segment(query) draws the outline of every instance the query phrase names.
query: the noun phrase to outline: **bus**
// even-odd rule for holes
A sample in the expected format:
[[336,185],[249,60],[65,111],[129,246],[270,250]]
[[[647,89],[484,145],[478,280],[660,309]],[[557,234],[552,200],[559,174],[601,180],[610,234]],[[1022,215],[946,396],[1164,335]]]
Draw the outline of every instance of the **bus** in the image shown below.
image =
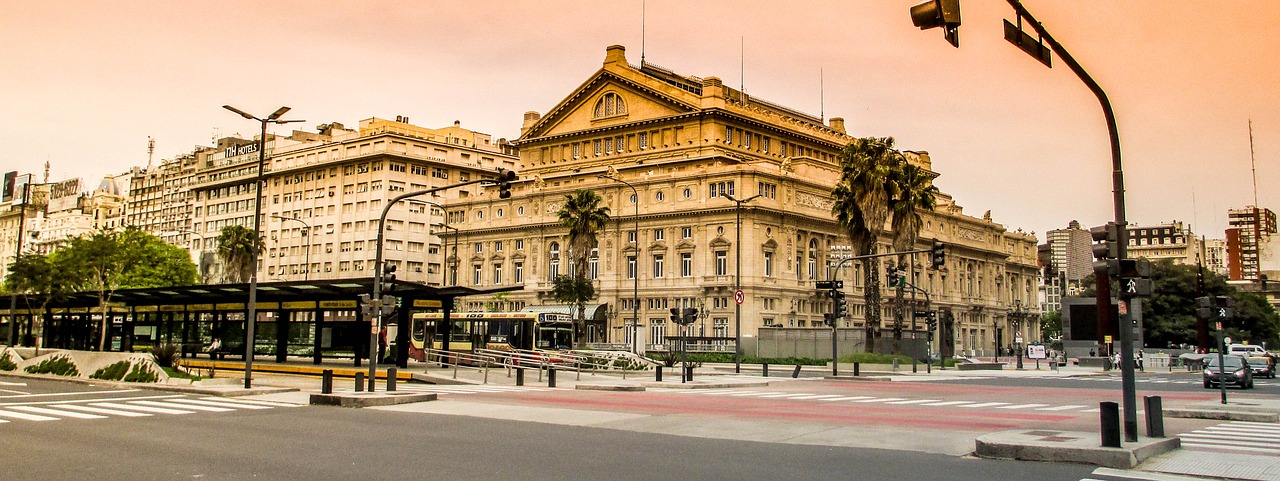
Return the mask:
[[426,361],[425,348],[458,352],[469,352],[478,349],[503,350],[567,350],[573,347],[574,333],[572,318],[567,314],[555,313],[503,312],[452,313],[447,348],[444,342],[445,330],[443,313],[417,313],[412,316],[409,357],[419,361]]

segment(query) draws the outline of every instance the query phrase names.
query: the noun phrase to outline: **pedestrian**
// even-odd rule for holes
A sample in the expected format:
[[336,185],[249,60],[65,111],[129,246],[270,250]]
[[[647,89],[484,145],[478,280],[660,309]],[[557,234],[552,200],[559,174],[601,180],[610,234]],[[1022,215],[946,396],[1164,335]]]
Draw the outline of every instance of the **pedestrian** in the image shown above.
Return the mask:
[[214,337],[209,345],[206,350],[209,355],[211,360],[217,358],[220,354],[222,347],[221,343],[219,338]]
[[1137,353],[1135,359],[1137,366],[1140,371],[1144,371],[1144,364],[1143,360],[1145,356],[1144,355],[1144,351],[1140,349]]
[[378,337],[379,342],[378,351],[378,359],[381,361],[385,360],[386,356],[386,349],[388,344],[387,339],[387,329],[384,325],[379,332]]
[[1089,357],[1096,357],[1096,350],[1094,349],[1090,349],[1089,353]]

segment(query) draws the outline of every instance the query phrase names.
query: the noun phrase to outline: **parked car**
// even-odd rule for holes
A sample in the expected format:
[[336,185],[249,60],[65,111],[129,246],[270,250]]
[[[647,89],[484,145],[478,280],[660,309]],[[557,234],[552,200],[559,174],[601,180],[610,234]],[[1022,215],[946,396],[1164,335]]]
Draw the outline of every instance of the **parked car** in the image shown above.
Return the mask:
[[1253,371],[1249,366],[1245,358],[1237,355],[1222,355],[1222,364],[1219,363],[1219,356],[1211,354],[1206,357],[1206,364],[1203,373],[1203,384],[1204,388],[1210,388],[1218,384],[1234,384],[1244,389],[1253,388]]
[[1276,378],[1275,367],[1273,359],[1267,355],[1262,357],[1251,357],[1248,359],[1248,363],[1253,373],[1254,377],[1260,377],[1273,379]]

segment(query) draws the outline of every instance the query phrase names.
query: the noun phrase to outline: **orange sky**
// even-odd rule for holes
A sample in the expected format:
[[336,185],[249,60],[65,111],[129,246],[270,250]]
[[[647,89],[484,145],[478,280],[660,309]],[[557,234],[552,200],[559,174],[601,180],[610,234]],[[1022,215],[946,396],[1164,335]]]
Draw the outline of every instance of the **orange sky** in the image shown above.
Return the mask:
[[[220,134],[252,136],[257,126],[219,108],[226,103],[263,115],[284,104],[307,126],[336,121],[352,126],[364,118],[407,116],[416,124],[439,128],[459,119],[464,127],[515,139],[525,110],[546,111],[600,67],[606,45],[625,44],[629,61],[638,64],[641,51],[641,0],[415,2],[237,1],[210,2],[10,2],[0,20],[0,81],[4,110],[0,118],[0,169],[39,173],[48,159],[54,180],[78,175],[87,184],[147,162],[146,137],[156,138],[156,160],[180,155]],[[688,75],[715,76],[756,96],[810,113],[844,117],[853,136],[896,136],[901,149],[930,151],[941,177],[936,183],[976,217],[991,209],[994,221],[1042,234],[1076,219],[1089,227],[1112,217],[1110,159],[1103,115],[1089,90],[1059,61],[1049,70],[1003,40],[1001,20],[1014,18],[1004,0],[962,0],[961,49],[952,48],[937,30],[921,32],[911,25],[907,9],[920,0],[766,1],[702,1],[648,0],[644,50],[648,61]],[[1252,203],[1248,121],[1253,120],[1260,205],[1280,211],[1280,36],[1273,31],[1280,18],[1280,1],[1026,0],[1026,5],[1107,91],[1117,115],[1124,158],[1129,220],[1142,226],[1180,219],[1210,237],[1222,237],[1226,209]],[[819,92],[819,70],[823,71],[825,94]]]

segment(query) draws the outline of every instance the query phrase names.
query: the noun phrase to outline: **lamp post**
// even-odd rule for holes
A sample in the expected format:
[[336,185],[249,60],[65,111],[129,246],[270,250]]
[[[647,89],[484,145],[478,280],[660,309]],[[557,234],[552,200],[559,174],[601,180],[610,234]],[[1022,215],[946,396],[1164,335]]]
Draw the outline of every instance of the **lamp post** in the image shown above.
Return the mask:
[[1025,313],[1021,305],[1019,300],[1015,300],[1014,308],[1010,310],[1009,315],[1011,325],[1015,334],[1016,354],[1016,369],[1023,369],[1023,355],[1021,330],[1021,326]]
[[283,120],[279,119],[291,108],[282,106],[265,118],[259,118],[229,105],[222,107],[247,119],[259,122],[261,127],[256,177],[255,182],[255,202],[253,224],[253,238],[250,256],[251,270],[246,328],[245,363],[244,388],[251,388],[253,354],[254,346],[254,331],[257,314],[256,310],[258,270],[258,259],[260,247],[260,233],[262,208],[261,204],[264,181],[263,171],[265,164],[265,147],[267,123],[281,124],[299,122],[304,120]]
[[735,203],[736,219],[736,240],[735,245],[736,249],[735,286],[735,336],[736,336],[734,357],[735,361],[735,373],[740,373],[741,361],[741,303],[737,302],[737,292],[741,290],[741,208],[742,204],[749,202],[761,196],[761,193],[741,200],[735,199],[731,194],[721,194],[728,200]]
[[[196,261],[198,267],[200,264],[202,252],[205,246],[205,237],[201,234],[192,230],[182,229],[175,229],[174,234],[188,234],[193,235],[199,238],[201,248],[196,252],[197,256]],[[201,275],[201,282],[203,283],[207,282],[203,273]],[[190,249],[190,242],[188,242],[188,249]]]
[[305,255],[304,281],[309,280],[310,260],[310,248],[311,242],[310,237],[313,233],[312,227],[306,222],[294,217],[285,217],[277,215],[271,215],[272,218],[283,220],[300,222],[304,226],[305,232],[302,234],[306,242],[304,247]]
[[[16,262],[22,253],[23,241],[25,237],[25,224],[26,206],[29,201],[29,193],[32,183],[28,182],[23,184],[19,222],[14,262]],[[14,289],[11,294],[9,313],[9,346],[13,346],[17,345],[19,339],[18,334],[19,329],[16,315],[17,297],[17,289]]]
[[639,227],[639,199],[638,192],[632,184],[609,174],[602,174],[597,177],[599,178],[611,180],[625,185],[631,189],[635,198],[634,207],[635,211],[634,218],[634,230],[636,238],[636,271],[633,277],[633,297],[631,301],[633,312],[633,317],[630,324],[632,344],[630,347],[633,353],[639,351],[636,348],[637,334],[636,329],[639,316],[638,282],[639,276],[639,240],[638,235]]
[[[451,270],[446,276],[446,285],[457,285],[457,280],[458,254],[457,250],[459,234],[458,229],[447,224],[447,215],[446,217],[446,222],[442,227],[446,229],[446,233],[449,229],[454,231],[453,237],[454,243],[452,256],[453,258],[451,266],[445,266]],[[444,260],[449,261],[450,256],[446,255]]]
[[[440,209],[442,213],[443,222],[442,227],[447,230],[451,228],[448,224],[447,212],[443,205],[429,201],[421,201],[421,202]],[[442,252],[447,252],[448,251],[446,242],[444,237],[441,235]],[[428,221],[427,228],[427,238],[430,239],[431,235],[430,229],[433,224]],[[442,285],[445,277],[447,277],[447,274],[442,274]],[[447,255],[441,255],[442,259],[447,260]],[[441,264],[447,268],[446,262]],[[430,219],[432,215],[428,215],[428,219]]]

